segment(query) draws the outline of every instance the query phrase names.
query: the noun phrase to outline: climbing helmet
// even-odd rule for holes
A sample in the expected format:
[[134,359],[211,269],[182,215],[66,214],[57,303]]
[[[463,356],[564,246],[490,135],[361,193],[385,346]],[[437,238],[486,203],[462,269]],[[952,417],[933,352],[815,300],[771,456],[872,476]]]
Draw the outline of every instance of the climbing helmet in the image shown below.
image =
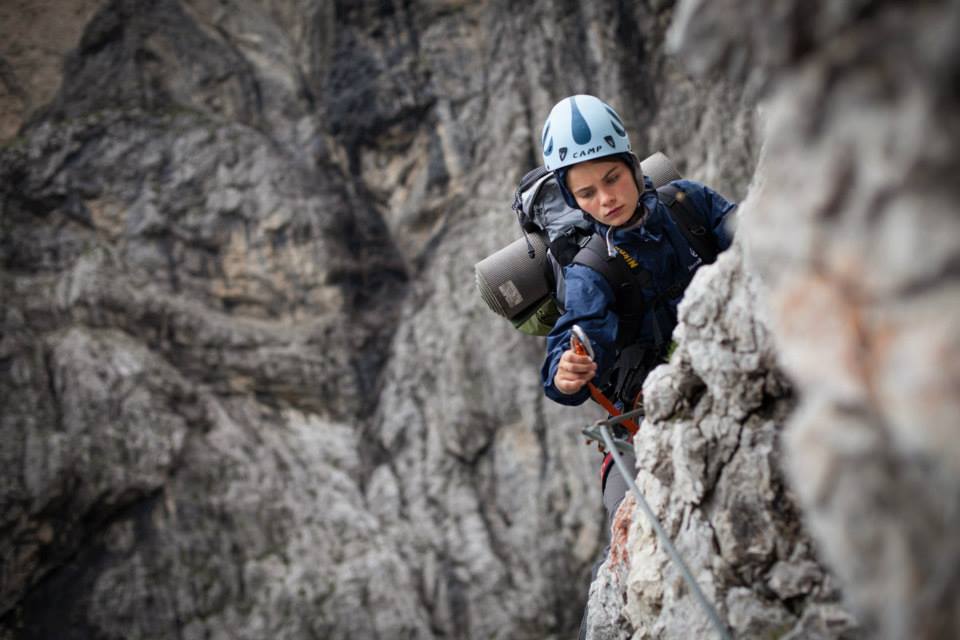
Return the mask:
[[589,160],[631,151],[631,145],[622,120],[614,109],[596,97],[589,95],[574,95],[561,100],[551,110],[544,125],[541,140],[544,165],[547,170],[555,170]]

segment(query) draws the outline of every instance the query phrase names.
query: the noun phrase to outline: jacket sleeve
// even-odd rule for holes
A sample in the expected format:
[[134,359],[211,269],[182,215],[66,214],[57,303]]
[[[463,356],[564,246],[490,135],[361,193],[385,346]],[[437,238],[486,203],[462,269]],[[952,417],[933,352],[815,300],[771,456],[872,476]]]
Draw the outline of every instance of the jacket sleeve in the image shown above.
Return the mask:
[[734,216],[737,205],[728,201],[717,192],[702,184],[687,180],[679,180],[675,183],[684,191],[694,206],[706,215],[709,227],[717,240],[719,250],[723,251],[729,248],[733,238],[728,219]]
[[553,381],[562,353],[569,349],[573,325],[579,324],[590,338],[598,367],[598,376],[614,363],[618,318],[613,309],[614,294],[604,276],[584,265],[574,264],[565,268],[564,275],[566,286],[564,305],[565,311],[547,337],[547,352],[541,371],[542,382],[546,396],[560,404],[580,405],[589,397],[589,391],[585,386],[575,394],[563,394],[554,386]]

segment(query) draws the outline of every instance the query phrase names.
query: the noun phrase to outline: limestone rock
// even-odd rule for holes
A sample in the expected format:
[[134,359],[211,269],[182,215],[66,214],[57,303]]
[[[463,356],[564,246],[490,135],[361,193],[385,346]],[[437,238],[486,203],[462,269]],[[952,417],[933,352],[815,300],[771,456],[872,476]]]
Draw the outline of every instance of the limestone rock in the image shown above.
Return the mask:
[[[767,86],[763,149],[749,195],[739,210],[745,278],[717,276],[725,260],[696,279],[713,283],[708,291],[689,291],[678,357],[653,375],[646,388],[658,444],[641,443],[640,481],[682,543],[699,520],[697,508],[710,512],[716,553],[746,581],[740,589],[722,585],[715,597],[738,637],[843,637],[857,627],[870,638],[951,638],[960,632],[957,597],[960,562],[956,535],[960,477],[954,432],[958,378],[955,363],[960,328],[955,265],[958,253],[955,177],[958,163],[956,93],[946,88],[957,69],[958,3],[944,2],[917,8],[881,3],[782,3],[772,12],[747,2],[690,2],[679,4],[670,40],[698,73],[722,74]],[[681,410],[710,401],[710,421],[719,412],[743,421],[758,403],[767,411],[787,400],[766,373],[781,369],[797,392],[797,407],[762,426],[742,425],[734,456],[723,467],[716,488],[703,478],[701,451],[731,450],[694,432]],[[690,636],[692,621],[669,617],[670,590],[652,590],[641,582],[623,584],[627,605],[611,613],[632,621],[632,627],[594,637],[681,637]],[[654,540],[642,530],[632,534],[629,550],[637,559],[629,574],[645,575]],[[780,515],[799,508],[822,557],[818,562],[796,527],[777,527]],[[728,291],[754,290],[747,319],[728,306]],[[715,562],[702,576],[709,594],[724,577]],[[769,355],[756,363],[742,353],[754,341]],[[672,484],[673,508],[663,507],[665,476]],[[724,491],[724,477],[751,480]],[[706,530],[689,554],[709,547]],[[711,504],[736,495],[738,501],[712,511]],[[835,590],[842,589],[850,611],[838,607]],[[726,475],[746,455],[747,464]]]
[[[0,630],[10,637],[419,638],[434,637],[567,638],[579,626],[591,566],[604,544],[594,450],[583,446],[578,432],[597,412],[548,406],[536,380],[542,345],[521,336],[484,309],[474,290],[472,264],[518,235],[509,207],[515,182],[535,161],[540,120],[555,100],[581,84],[619,104],[639,149],[662,145],[690,173],[724,180],[742,193],[754,155],[749,101],[721,82],[704,95],[661,51],[670,8],[592,4],[574,10],[559,2],[510,8],[443,2],[392,4],[228,0],[110,0],[63,11],[63,3],[6,3],[0,49],[4,148],[0,149],[3,327],[0,342],[0,434],[3,440]],[[58,41],[41,66],[26,61],[55,23]],[[743,136],[717,137],[731,110]],[[722,148],[736,155],[737,162],[718,162]],[[657,112],[679,103],[684,117]],[[701,122],[695,140],[686,135],[691,122]],[[653,82],[656,68],[672,81]]]
[[[796,501],[783,473],[781,433],[794,404],[790,385],[779,370],[773,336],[758,310],[761,286],[745,268],[739,242],[711,266],[703,268],[694,279],[681,305],[678,344],[670,363],[653,370],[643,387],[647,414],[636,439],[637,485],[705,593],[737,638],[802,635],[821,610],[839,607],[839,593],[825,568],[817,560],[811,538],[803,529]],[[589,632],[591,639],[709,637],[716,632],[633,498],[621,505],[616,521],[623,521],[626,535],[613,538],[615,547],[591,590]],[[830,625],[823,638],[857,638],[857,623],[847,614],[842,624]]]
[[[946,633],[956,572],[955,511],[956,446],[951,439],[955,335],[954,220],[950,215],[956,4],[903,7],[857,3],[785,3],[769,11],[741,2],[566,3],[324,2],[317,0],[109,0],[67,3],[10,1],[0,9],[0,437],[0,638],[567,638],[575,635],[587,596],[589,570],[605,544],[594,450],[583,446],[578,431],[600,413],[549,405],[537,384],[542,347],[487,312],[474,289],[472,265],[519,235],[509,208],[517,178],[537,162],[541,120],[557,99],[582,90],[606,97],[625,117],[637,152],[664,150],[689,176],[743,199],[743,246],[703,273],[688,297],[678,358],[651,378],[639,469],[641,485],[724,614],[745,634],[838,638],[859,624],[917,637]],[[626,507],[617,523],[617,565],[593,584],[592,624],[612,637],[708,632],[649,531]],[[766,143],[759,173],[758,100],[767,95]],[[846,537],[853,521],[881,515],[876,533]],[[861,234],[886,187],[893,196],[870,234]],[[906,592],[914,575],[926,580],[923,595]],[[838,598],[841,588],[855,606],[856,620]],[[805,510],[816,545],[804,531],[798,507]],[[881,597],[904,603],[880,610]],[[868,72],[880,50],[881,73]]]

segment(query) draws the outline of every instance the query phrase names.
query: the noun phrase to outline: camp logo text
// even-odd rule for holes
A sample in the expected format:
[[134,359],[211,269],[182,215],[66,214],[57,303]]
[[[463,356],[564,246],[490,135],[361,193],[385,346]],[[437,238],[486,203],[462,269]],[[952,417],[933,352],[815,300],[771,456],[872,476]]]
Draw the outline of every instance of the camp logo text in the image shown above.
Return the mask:
[[572,154],[572,158],[576,159],[583,158],[601,151],[602,147],[599,145],[578,151],[576,151]]

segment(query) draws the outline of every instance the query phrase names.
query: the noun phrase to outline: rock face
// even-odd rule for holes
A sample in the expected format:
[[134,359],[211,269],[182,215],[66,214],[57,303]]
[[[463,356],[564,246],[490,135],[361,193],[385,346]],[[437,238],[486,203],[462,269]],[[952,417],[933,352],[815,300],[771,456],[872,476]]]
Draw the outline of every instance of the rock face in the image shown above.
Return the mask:
[[[751,262],[769,283],[772,321],[787,371],[796,380],[803,398],[789,432],[786,460],[812,529],[865,624],[879,637],[948,638],[960,632],[960,478],[960,447],[956,438],[960,383],[960,219],[956,216],[960,94],[957,90],[960,3],[936,3],[913,12],[898,6],[878,8],[861,21],[838,20],[843,46],[821,45],[813,55],[797,62],[782,90],[771,101],[767,154],[757,171],[765,180],[749,197]],[[788,246],[770,235],[768,230],[797,221],[797,240]],[[805,181],[821,186],[813,192],[796,181],[802,167]]]
[[[681,307],[682,324],[676,335],[679,343],[669,364],[656,368],[644,385],[646,415],[636,442],[638,487],[707,596],[738,638],[858,638],[856,620],[840,606],[838,585],[818,562],[814,543],[803,530],[795,496],[783,476],[781,434],[796,402],[777,364],[777,351],[760,302],[761,283],[745,267],[740,243],[695,276]],[[714,637],[714,629],[631,495],[615,518],[612,550],[591,590],[588,638],[645,638]]]
[[[5,637],[568,638],[579,626],[591,565],[605,542],[596,477],[597,454],[576,435],[598,412],[547,406],[536,382],[542,345],[519,335],[483,308],[473,286],[472,265],[518,233],[509,208],[515,181],[536,162],[540,121],[558,97],[585,87],[622,105],[638,148],[663,147],[690,173],[743,191],[754,159],[749,103],[730,85],[696,86],[661,53],[669,10],[600,3],[571,12],[559,1],[525,8],[447,3],[205,2],[112,0],[67,15],[57,3],[13,3],[1,46],[5,88],[2,156],[3,338],[0,344],[0,425],[3,441],[0,621]],[[27,25],[58,25],[63,61],[27,64],[50,49]],[[675,104],[667,124],[657,114]],[[736,162],[715,162],[728,151]]]
[[[960,224],[956,218],[957,133],[957,39],[960,4],[937,3],[915,10],[896,5],[872,4],[785,3],[780,17],[757,13],[752,3],[680,3],[671,37],[696,70],[773,83],[765,109],[764,147],[750,193],[740,209],[742,258],[734,251],[697,277],[684,303],[682,339],[676,357],[647,380],[648,436],[638,446],[639,484],[687,554],[699,579],[739,637],[834,638],[857,632],[877,638],[951,638],[960,633],[960,544],[955,533],[960,523],[960,457],[955,436],[958,411],[960,320],[956,267],[960,249]],[[704,637],[709,631],[649,528],[627,504],[618,517],[630,530],[619,538],[621,563],[610,562],[592,590],[594,638]],[[798,390],[795,411],[776,380],[773,353]],[[815,563],[811,542],[796,529],[797,520],[806,522],[836,582]],[[838,581],[858,622],[831,602]],[[748,75],[737,61],[743,55],[762,62]],[[787,467],[790,490],[785,491],[779,460]]]
[[[541,121],[556,99],[582,90],[605,97],[624,115],[636,150],[666,150],[684,173],[741,200],[760,160],[742,215],[742,245],[700,276],[689,296],[678,358],[649,381],[650,417],[640,451],[640,481],[722,610],[742,636],[844,637],[857,623],[838,603],[841,587],[864,627],[899,637],[947,637],[956,630],[958,450],[949,437],[956,392],[955,220],[948,205],[954,168],[956,4],[912,9],[860,3],[807,10],[792,2],[771,13],[739,2],[566,3],[326,2],[319,0],[93,0],[86,2],[6,2],[0,12],[0,226],[2,310],[0,349],[0,638],[570,638],[580,623],[591,565],[605,544],[594,451],[577,434],[599,411],[549,405],[537,385],[542,345],[517,333],[484,308],[474,289],[472,265],[518,235],[509,208],[516,179],[537,162]],[[620,561],[593,586],[594,637],[668,637],[707,630],[641,519],[623,511]],[[755,106],[770,95],[763,155]]]

